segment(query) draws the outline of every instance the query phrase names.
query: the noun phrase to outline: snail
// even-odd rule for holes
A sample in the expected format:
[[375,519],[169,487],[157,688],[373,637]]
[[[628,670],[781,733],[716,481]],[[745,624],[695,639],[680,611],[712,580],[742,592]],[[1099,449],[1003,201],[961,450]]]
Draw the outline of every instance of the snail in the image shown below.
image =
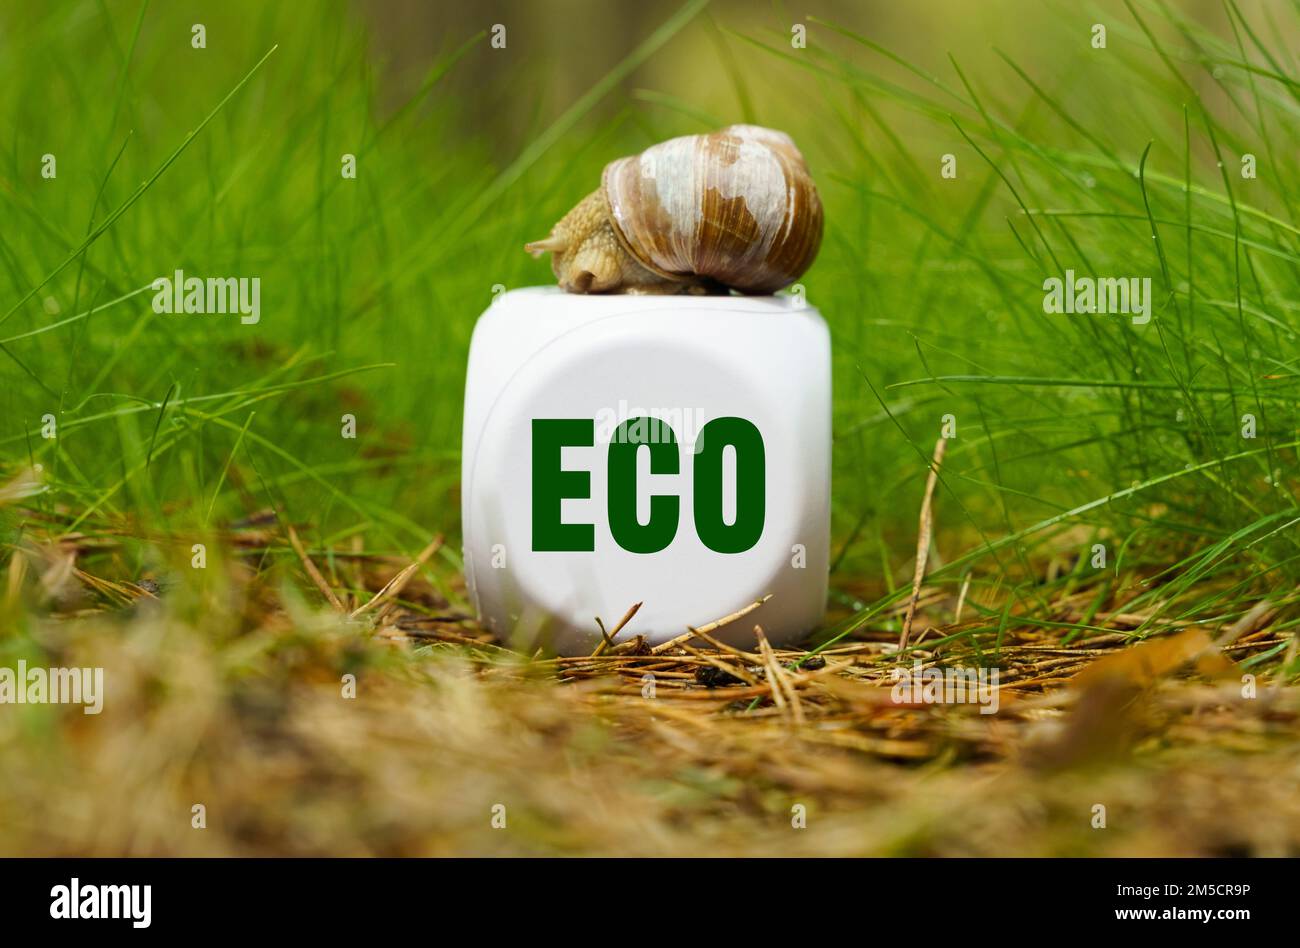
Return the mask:
[[534,258],[551,251],[553,270],[561,287],[571,293],[714,293],[732,289],[748,294],[769,294],[792,283],[810,267],[822,238],[823,214],[818,194],[801,154],[787,134],[757,126],[734,125],[712,133],[675,138],[653,146],[638,155],[615,160],[604,168],[601,187],[586,197],[556,224],[547,238],[525,245]]

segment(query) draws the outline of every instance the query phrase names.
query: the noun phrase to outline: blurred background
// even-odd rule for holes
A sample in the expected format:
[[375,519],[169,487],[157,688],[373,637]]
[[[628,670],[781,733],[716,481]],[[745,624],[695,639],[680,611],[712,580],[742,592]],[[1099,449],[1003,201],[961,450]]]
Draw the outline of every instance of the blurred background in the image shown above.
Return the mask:
[[[672,42],[618,83],[617,92],[593,109],[593,116],[611,118],[630,108],[653,122],[664,98],[729,124],[758,109],[774,124],[804,123],[817,116],[832,126],[825,99],[831,92],[804,72],[770,56],[755,64],[752,48],[734,34],[737,30],[788,51],[792,25],[804,24],[810,46],[852,51],[836,27],[867,36],[928,75],[950,75],[953,54],[973,76],[1005,68],[995,50],[1001,50],[1052,88],[1075,88],[1070,107],[1084,109],[1089,100],[1100,118],[1126,102],[1119,97],[1129,78],[1101,68],[1081,77],[1071,71],[1090,61],[1090,45],[1066,42],[1066,36],[1077,31],[1088,40],[1092,23],[1107,23],[1129,42],[1141,34],[1120,0],[1091,3],[1074,8],[1019,0],[925,0],[904,4],[870,0],[816,0],[799,3],[716,0]],[[390,108],[404,102],[418,87],[432,53],[493,24],[508,25],[508,56],[480,55],[466,61],[444,85],[460,110],[461,134],[488,139],[501,162],[513,157],[541,122],[550,121],[589,90],[681,6],[665,0],[632,4],[594,0],[554,0],[547,2],[430,3],[419,0],[374,0],[352,4],[357,15],[371,30],[370,47],[383,104]],[[1222,35],[1232,35],[1224,5],[1213,0],[1186,0],[1175,5],[1179,15]],[[1293,38],[1294,24],[1271,3],[1249,0],[1239,5],[1244,14],[1263,23],[1283,19],[1281,39]],[[1022,91],[1007,74],[1002,89],[989,89],[994,101],[1020,98]],[[1198,93],[1211,93],[1215,86],[1210,76],[1190,76]],[[1177,33],[1169,23],[1154,20],[1150,25],[1166,37]]]

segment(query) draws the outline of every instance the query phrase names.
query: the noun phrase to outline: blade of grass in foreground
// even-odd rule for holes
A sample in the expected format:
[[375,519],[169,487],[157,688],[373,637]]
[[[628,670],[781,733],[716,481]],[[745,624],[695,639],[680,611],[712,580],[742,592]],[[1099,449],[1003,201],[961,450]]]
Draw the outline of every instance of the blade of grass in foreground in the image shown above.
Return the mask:
[[244,87],[278,48],[278,44],[271,48],[217,104],[145,181],[96,227],[67,255],[63,261],[35,285],[16,303],[0,317],[0,325],[6,321],[103,234],[142,197],[183,153],[198,135],[236,94]]
[[[1167,390],[1181,391],[1185,387],[1174,381],[1107,379],[1082,379],[1017,376],[944,375],[903,381],[886,385],[887,390],[929,384],[958,383],[972,383],[1018,385],[1046,387],[1067,387]],[[1234,390],[1225,386],[1188,386],[1185,390],[1205,394],[1232,394]],[[1278,393],[1275,397],[1286,401],[1294,397]],[[1261,395],[1262,399],[1273,396]]]
[[[954,573],[988,554],[1085,513],[1182,477],[1211,469],[1230,462],[1267,453],[1268,448],[1258,448],[1214,459],[1164,474],[1096,499],[1035,523],[1013,534],[1000,538],[950,561],[930,574],[931,578]],[[833,645],[863,625],[876,614],[910,594],[910,588],[901,587],[893,593],[879,600],[850,619],[840,631],[811,651],[811,656]],[[1300,447],[1300,439],[1274,446],[1273,450]]]

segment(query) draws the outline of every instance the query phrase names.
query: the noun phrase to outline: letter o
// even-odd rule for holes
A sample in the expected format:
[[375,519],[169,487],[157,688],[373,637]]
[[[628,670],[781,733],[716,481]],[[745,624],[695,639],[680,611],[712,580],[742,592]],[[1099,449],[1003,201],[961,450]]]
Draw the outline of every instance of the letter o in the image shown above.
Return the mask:
[[[701,428],[694,463],[694,516],[697,535],[707,548],[719,553],[740,553],[751,549],[761,537],[765,520],[765,451],[762,436],[756,427],[746,419],[732,416],[716,418]],[[730,444],[735,452],[736,494],[736,516],[733,524],[726,524],[723,517],[723,451]]]

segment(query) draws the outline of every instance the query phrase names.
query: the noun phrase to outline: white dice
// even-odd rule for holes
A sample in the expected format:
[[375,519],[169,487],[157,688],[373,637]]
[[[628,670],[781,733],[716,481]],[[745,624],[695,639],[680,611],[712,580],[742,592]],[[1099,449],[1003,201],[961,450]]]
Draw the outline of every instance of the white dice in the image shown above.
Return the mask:
[[541,644],[566,655],[587,653],[602,640],[597,618],[609,629],[638,601],[644,605],[616,638],[621,641],[640,634],[656,645],[770,596],[760,607],[715,634],[740,647],[753,647],[756,624],[773,643],[794,643],[821,622],[827,588],[830,466],[830,344],[825,322],[801,297],[581,296],[546,287],[504,293],[480,318],[473,334],[467,372],[462,461],[462,513],[467,584],[482,620],[509,644],[530,650]]

